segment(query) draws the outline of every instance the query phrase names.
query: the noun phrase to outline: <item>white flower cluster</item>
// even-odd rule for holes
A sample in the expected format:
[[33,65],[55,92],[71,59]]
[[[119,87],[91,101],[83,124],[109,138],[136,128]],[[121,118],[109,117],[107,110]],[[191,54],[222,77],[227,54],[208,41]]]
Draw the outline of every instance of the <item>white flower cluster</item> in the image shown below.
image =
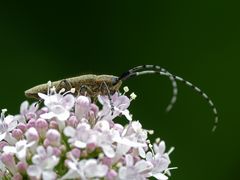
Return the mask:
[[[153,177],[159,180],[167,180],[170,174],[169,167],[170,162],[169,155],[171,151],[165,152],[165,142],[158,139],[151,145],[147,135],[154,132],[143,129],[139,121],[132,120],[132,116],[129,112],[128,108],[133,98],[128,98],[126,95],[117,93],[111,96],[111,103],[107,96],[98,96],[98,102],[92,102],[90,98],[86,96],[81,96],[75,97],[70,93],[56,92],[54,88],[47,94],[39,93],[39,97],[44,100],[44,106],[41,108],[35,103],[30,106],[27,101],[23,102],[20,109],[20,115],[9,115],[5,117],[6,110],[2,110],[0,121],[0,179],[12,179],[16,180],[27,179],[41,179],[45,180],[62,179],[77,179],[86,180],[90,179],[123,180],[144,180]],[[123,126],[113,119],[121,115],[126,118],[127,124]],[[114,110],[111,109],[113,104]]]

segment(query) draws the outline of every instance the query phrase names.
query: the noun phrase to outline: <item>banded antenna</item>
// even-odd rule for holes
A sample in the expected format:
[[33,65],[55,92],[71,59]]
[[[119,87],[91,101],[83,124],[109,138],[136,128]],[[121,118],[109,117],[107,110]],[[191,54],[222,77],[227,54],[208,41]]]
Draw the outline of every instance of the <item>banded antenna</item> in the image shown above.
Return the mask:
[[[213,132],[216,129],[219,119],[217,110],[213,102],[205,92],[204,92],[199,88],[190,82],[178,76],[174,75],[170,73],[164,69],[158,66],[152,65],[141,65],[143,66],[139,66],[135,67],[124,73],[119,77],[118,81],[122,80],[123,82],[131,77],[148,74],[156,74],[165,76],[173,78],[175,80],[177,80],[192,88],[204,98],[208,103],[212,109],[214,116],[214,124],[212,130]],[[147,70],[149,69],[154,69],[152,70]]]
[[177,98],[178,92],[177,84],[175,79],[174,76],[165,69],[159,66],[155,65],[141,65],[133,68],[122,74],[118,79],[118,81],[122,80],[122,81],[126,80],[131,77],[136,76],[136,72],[137,73],[140,71],[145,71],[149,69],[151,69],[157,72],[162,72],[168,74],[168,76],[172,84],[173,92],[172,97],[169,104],[168,105],[166,109],[166,112],[169,112],[173,107],[176,102]]

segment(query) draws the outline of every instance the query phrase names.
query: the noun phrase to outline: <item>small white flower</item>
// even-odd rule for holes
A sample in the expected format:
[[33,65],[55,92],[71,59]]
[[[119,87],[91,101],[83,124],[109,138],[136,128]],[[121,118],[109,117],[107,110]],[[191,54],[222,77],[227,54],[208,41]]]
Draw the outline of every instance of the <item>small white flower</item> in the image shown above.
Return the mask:
[[86,123],[81,123],[81,125],[80,123],[76,129],[70,126],[65,127],[64,132],[64,133],[67,137],[71,137],[68,139],[68,143],[69,143],[76,147],[81,148],[86,148],[87,144],[90,143],[97,141],[94,139],[96,139],[93,134],[93,132],[90,128],[90,125]]
[[6,111],[7,110],[2,110],[0,121],[0,141],[5,140],[10,144],[12,144],[16,142],[16,140],[9,134],[13,129],[17,127],[18,123],[17,118],[13,117],[15,116],[9,115],[5,117],[5,115],[4,115]]
[[99,133],[98,137],[97,135],[97,140],[96,145],[99,147],[101,147],[104,153],[107,157],[112,158],[115,156],[115,152],[112,145],[113,141],[110,133],[108,132],[101,132],[103,133]]
[[32,142],[28,143],[27,140],[22,140],[18,141],[15,145],[16,146],[4,146],[3,151],[6,153],[11,153],[16,154],[16,157],[20,160],[25,161],[26,159],[27,153],[27,149],[32,146],[35,142]]
[[129,127],[126,127],[123,133],[123,136],[128,137],[130,138],[128,139],[136,139],[134,140],[141,143],[145,143],[147,139],[147,130],[143,129],[141,123],[138,121],[133,121],[127,126]]
[[111,158],[115,156],[115,152],[112,145],[113,141],[113,137],[110,130],[110,126],[108,121],[102,120],[103,121],[98,121],[94,128],[99,131],[96,132],[97,138],[96,145],[99,147],[101,147],[104,153],[107,157]]
[[133,180],[145,180],[148,176],[149,178],[149,173],[150,173],[153,167],[153,165],[151,163],[144,160],[141,160],[137,162],[134,164],[134,161],[132,156],[128,154],[125,158],[126,166],[120,167],[119,172],[119,179],[124,180],[130,179]]
[[115,141],[120,144],[127,146],[130,148],[132,147],[136,148],[145,147],[147,146],[146,142],[147,136],[147,131],[143,129],[142,128],[141,124],[137,121],[132,121],[130,125],[126,126],[121,134],[117,132],[115,132],[114,137],[114,141]]
[[70,94],[68,94],[65,96],[64,96],[60,94],[47,95],[40,93],[39,92],[38,96],[44,100],[44,104],[49,108],[49,112],[47,113],[41,114],[41,117],[44,119],[51,119],[55,117],[60,121],[65,121],[70,116],[70,112],[69,110],[74,106],[75,100],[74,96]]
[[27,119],[31,117],[32,118],[36,118],[37,114],[36,116],[36,111],[38,110],[39,104],[37,103],[32,103],[30,106],[28,101],[24,101],[21,105],[20,108],[20,115],[19,115],[22,120],[18,122],[25,122],[25,118],[27,118]]
[[46,147],[48,148],[46,150],[43,146],[39,146],[37,149],[37,154],[33,156],[32,161],[34,165],[30,165],[27,170],[27,173],[30,177],[39,179],[48,180],[52,180],[56,179],[56,175],[57,176],[53,169],[58,164],[59,160],[59,158],[54,155],[53,152],[53,148],[50,146]]
[[165,171],[169,170],[168,169],[169,164],[171,163],[169,157],[168,153],[165,153],[165,149],[166,149],[164,140],[163,142],[162,140],[158,145],[156,144],[154,144],[154,155],[152,152],[148,152],[146,155],[146,159],[147,161],[152,163],[154,167],[151,172],[151,175],[157,179],[160,180],[166,180],[169,178],[165,175]]
[[74,158],[73,161],[68,161],[67,165],[69,166],[69,171],[60,179],[75,179],[79,178],[82,180],[94,179],[97,178],[97,179],[103,177],[107,174],[108,168],[107,166],[102,164],[98,163],[96,159],[92,159],[86,160],[76,161]]
[[133,139],[129,139],[129,137],[119,136],[121,135],[117,132],[115,132],[115,134],[113,138],[114,141],[117,142],[116,152],[115,153],[115,157],[113,158],[113,162],[116,162],[132,148],[139,149],[141,149],[147,146],[146,143],[141,143],[137,142],[135,138]]
[[165,153],[166,147],[166,146],[164,141],[160,141],[158,144],[154,143],[153,148],[154,146],[154,151],[156,154],[163,155]]
[[128,108],[130,104],[130,100],[127,96],[121,95],[120,95],[117,93],[116,93],[111,97],[112,99],[112,104],[114,108],[114,111],[112,112],[110,100],[109,100],[108,96],[98,96],[98,98],[99,102],[103,105],[103,109],[99,112],[99,116],[103,119],[107,120],[111,120],[120,115],[124,115],[130,122],[132,119],[132,117],[129,112]]

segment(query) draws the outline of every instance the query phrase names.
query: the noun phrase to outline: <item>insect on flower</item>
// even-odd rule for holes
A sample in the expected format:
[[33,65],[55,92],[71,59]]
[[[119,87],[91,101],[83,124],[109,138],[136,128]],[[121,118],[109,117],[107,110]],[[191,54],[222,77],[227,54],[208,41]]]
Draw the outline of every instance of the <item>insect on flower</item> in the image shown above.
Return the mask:
[[[89,96],[95,98],[99,95],[107,95],[110,101],[113,110],[113,105],[111,102],[111,95],[118,91],[122,84],[122,82],[132,77],[149,74],[155,74],[165,76],[169,78],[172,84],[173,90],[173,94],[170,102],[165,111],[170,111],[175,103],[177,98],[178,90],[176,81],[179,81],[190,87],[195,91],[199,93],[208,103],[212,109],[214,115],[214,119],[213,132],[216,128],[218,123],[218,113],[216,108],[214,104],[207,94],[201,90],[201,89],[194,85],[190,82],[182,78],[171,73],[165,69],[159,66],[155,65],[141,65],[133,68],[125,72],[119,76],[107,75],[95,75],[91,74],[83,75],[71,78],[55,81],[51,83],[51,86],[55,87],[57,91],[74,88],[75,90],[75,95],[77,96],[81,94],[84,94]],[[47,93],[49,90],[49,84],[45,83],[45,84],[38,85],[29,89],[25,91],[25,95],[30,98],[34,98],[39,99],[38,93]]]

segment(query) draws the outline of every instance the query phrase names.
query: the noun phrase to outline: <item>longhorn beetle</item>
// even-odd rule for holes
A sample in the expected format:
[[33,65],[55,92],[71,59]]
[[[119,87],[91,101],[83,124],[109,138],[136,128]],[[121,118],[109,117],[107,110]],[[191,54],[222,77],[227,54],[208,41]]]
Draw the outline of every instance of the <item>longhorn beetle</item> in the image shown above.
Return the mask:
[[[214,123],[212,131],[215,131],[218,123],[218,113],[216,108],[212,101],[207,94],[202,91],[201,89],[194,85],[190,82],[185,80],[182,78],[171,73],[165,69],[159,66],[155,65],[141,65],[133,68],[125,72],[119,76],[107,75],[95,75],[91,74],[83,75],[71,78],[69,78],[52,82],[52,86],[55,87],[57,92],[64,88],[75,88],[76,96],[85,92],[89,96],[95,98],[99,95],[107,95],[110,101],[111,106],[113,107],[111,100],[111,95],[118,91],[122,84],[122,82],[132,77],[148,74],[155,74],[165,76],[169,78],[172,83],[173,90],[173,94],[170,102],[166,109],[168,112],[172,108],[176,101],[178,92],[177,85],[176,81],[179,81],[192,88],[202,96],[208,103],[212,109],[214,116]],[[45,84],[38,85],[27,90],[25,92],[26,97],[39,99],[38,92],[45,93],[49,90],[49,85],[45,83]]]

